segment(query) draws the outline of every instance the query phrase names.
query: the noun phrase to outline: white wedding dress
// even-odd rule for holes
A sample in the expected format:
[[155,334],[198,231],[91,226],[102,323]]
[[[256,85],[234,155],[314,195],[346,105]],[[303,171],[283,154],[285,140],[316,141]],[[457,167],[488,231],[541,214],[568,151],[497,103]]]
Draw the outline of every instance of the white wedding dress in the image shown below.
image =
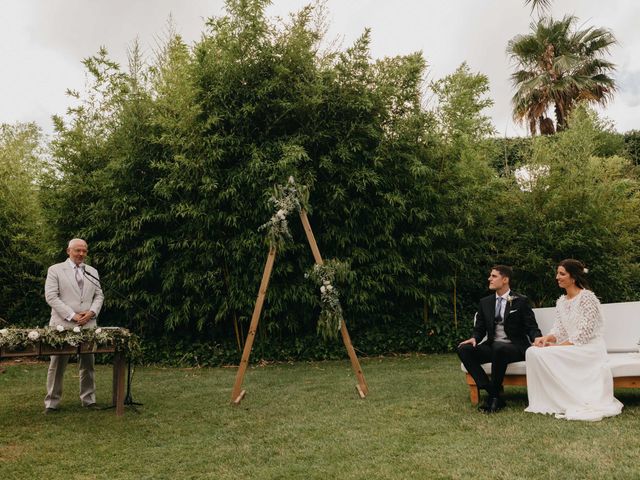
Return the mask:
[[618,415],[622,411],[623,404],[613,397],[613,381],[611,371],[607,364],[606,347],[602,336],[603,320],[599,301],[592,291],[583,290],[571,300],[563,296],[559,298],[556,305],[556,321],[550,333],[554,335],[558,344],[568,340],[575,345],[542,347],[529,347],[526,352],[526,371],[529,405],[525,411],[535,413],[554,414],[558,418],[570,420],[598,421],[605,417]]

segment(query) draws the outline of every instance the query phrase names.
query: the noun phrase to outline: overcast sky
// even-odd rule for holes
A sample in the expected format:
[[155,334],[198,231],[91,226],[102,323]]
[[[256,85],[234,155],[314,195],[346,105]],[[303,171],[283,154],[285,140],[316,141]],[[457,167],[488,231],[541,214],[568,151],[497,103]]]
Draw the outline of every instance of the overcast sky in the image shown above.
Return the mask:
[[[0,0],[0,123],[36,121],[48,134],[52,131],[51,115],[64,113],[70,103],[65,94],[67,88],[83,90],[86,75],[80,60],[97,52],[100,46],[106,46],[112,59],[126,65],[126,52],[137,37],[146,55],[151,59],[159,38],[163,38],[171,14],[176,31],[190,44],[200,39],[206,18],[223,14],[223,0]],[[328,37],[339,39],[343,48],[347,47],[368,27],[372,29],[372,54],[374,58],[422,51],[428,65],[428,79],[433,80],[453,72],[463,61],[467,61],[472,70],[488,76],[495,106],[487,111],[500,135],[522,135],[526,131],[511,120],[510,99],[513,93],[509,78],[512,68],[505,52],[508,41],[518,34],[527,33],[533,18],[522,0],[329,0],[326,4],[329,17]],[[640,128],[640,0],[554,0],[552,14],[558,18],[566,14],[575,14],[585,26],[605,27],[613,31],[619,42],[611,51],[611,59],[617,66],[618,94],[603,112],[621,132]],[[302,0],[275,0],[268,10],[270,15],[285,16],[310,2]]]

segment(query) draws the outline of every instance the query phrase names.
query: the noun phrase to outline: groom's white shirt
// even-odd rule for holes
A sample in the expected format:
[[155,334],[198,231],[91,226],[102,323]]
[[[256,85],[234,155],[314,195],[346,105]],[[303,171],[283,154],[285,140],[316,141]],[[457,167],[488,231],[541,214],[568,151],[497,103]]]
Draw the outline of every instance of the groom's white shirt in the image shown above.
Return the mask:
[[[512,343],[508,338],[504,329],[504,324],[502,321],[500,324],[496,324],[495,330],[494,341],[506,343]],[[511,290],[509,289],[505,294],[501,296],[496,293],[496,300],[501,297],[503,299],[500,306],[500,316],[503,320],[505,317],[505,311],[507,303]]]
[[[68,258],[66,261],[49,267],[45,284],[45,299],[52,309],[51,313],[50,326],[60,325],[68,327],[71,319],[76,313],[89,310],[95,312],[96,316],[87,323],[85,327],[91,328],[96,326],[96,318],[102,307],[104,296],[98,281],[88,275],[84,277],[84,283],[82,292],[75,277],[75,264]],[[81,264],[87,273],[99,279],[98,271],[89,265]]]
[[503,318],[505,317],[505,311],[508,299],[510,295],[511,291],[510,289],[503,295],[498,295],[496,292],[496,302],[499,297],[502,297],[503,301],[501,303],[500,317]]

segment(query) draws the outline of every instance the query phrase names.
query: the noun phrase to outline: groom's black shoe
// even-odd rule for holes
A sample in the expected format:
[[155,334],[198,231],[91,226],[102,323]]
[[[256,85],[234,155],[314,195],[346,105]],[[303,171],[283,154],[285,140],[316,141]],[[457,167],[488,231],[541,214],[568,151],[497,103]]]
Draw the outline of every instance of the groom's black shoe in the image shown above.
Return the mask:
[[493,413],[497,412],[505,407],[507,403],[503,399],[499,397],[489,396],[486,400],[485,404],[479,407],[479,411],[486,413]]

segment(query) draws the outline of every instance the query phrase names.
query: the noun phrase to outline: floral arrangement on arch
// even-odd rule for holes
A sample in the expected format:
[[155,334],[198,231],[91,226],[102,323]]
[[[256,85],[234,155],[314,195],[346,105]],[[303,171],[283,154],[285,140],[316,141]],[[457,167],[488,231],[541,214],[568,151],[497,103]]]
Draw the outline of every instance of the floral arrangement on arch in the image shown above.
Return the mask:
[[335,285],[336,280],[343,282],[346,281],[350,273],[349,264],[333,259],[325,262],[321,265],[315,264],[311,270],[304,276],[312,280],[319,286],[321,306],[321,311],[317,326],[318,333],[325,339],[333,339],[337,338],[344,321],[343,311],[341,306],[339,292]]
[[15,350],[38,346],[40,343],[56,348],[68,345],[76,347],[82,344],[94,344],[100,346],[113,345],[117,351],[126,351],[129,357],[137,357],[140,353],[140,345],[139,338],[126,329],[115,327],[82,328],[78,326],[67,328],[61,325],[54,327],[24,329],[20,328],[8,328],[0,329],[0,348]]
[[306,186],[297,184],[291,175],[286,184],[275,186],[273,195],[269,199],[269,203],[273,204],[276,210],[269,221],[262,225],[259,230],[267,230],[267,239],[270,245],[274,245],[281,248],[286,242],[292,239],[287,218],[293,212],[299,212],[306,207],[308,200],[308,190]]

